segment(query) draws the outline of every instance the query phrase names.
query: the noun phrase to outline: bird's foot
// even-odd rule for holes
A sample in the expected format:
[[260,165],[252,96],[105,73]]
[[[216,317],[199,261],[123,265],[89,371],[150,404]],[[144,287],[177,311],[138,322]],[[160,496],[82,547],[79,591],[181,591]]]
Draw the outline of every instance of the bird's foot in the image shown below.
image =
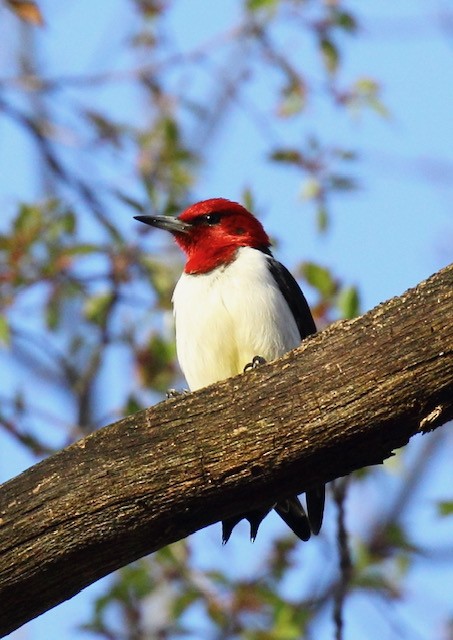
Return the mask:
[[257,355],[253,357],[252,361],[245,365],[244,369],[243,370],[244,373],[250,370],[256,369],[257,368],[261,365],[265,364],[266,362],[265,358]]
[[189,394],[189,390],[183,389],[185,390],[180,391],[173,388],[166,390],[166,399],[170,399]]

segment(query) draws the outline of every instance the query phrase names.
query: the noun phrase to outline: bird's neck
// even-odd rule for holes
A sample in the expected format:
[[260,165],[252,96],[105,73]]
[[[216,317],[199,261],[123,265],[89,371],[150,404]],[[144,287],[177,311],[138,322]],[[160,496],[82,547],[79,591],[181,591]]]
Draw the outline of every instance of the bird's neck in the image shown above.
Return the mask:
[[[202,252],[198,251],[186,251],[187,255],[187,261],[184,270],[185,274],[194,275],[208,273],[218,268],[225,267],[233,262],[237,258],[237,253],[241,246],[231,245],[223,246],[216,245],[206,246]],[[260,246],[258,247],[248,247],[268,255],[273,256],[268,246]]]
[[193,275],[199,274],[208,273],[219,267],[226,266],[235,259],[238,247],[233,245],[226,246],[219,246],[214,245],[204,247],[203,251],[187,251],[187,261],[184,269],[185,273]]

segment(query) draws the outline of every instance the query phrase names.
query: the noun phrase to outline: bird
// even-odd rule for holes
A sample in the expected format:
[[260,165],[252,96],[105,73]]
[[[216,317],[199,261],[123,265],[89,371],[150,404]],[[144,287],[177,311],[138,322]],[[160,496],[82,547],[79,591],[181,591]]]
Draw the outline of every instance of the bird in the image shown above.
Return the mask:
[[[191,205],[177,217],[150,215],[133,216],[140,222],[170,232],[186,257],[185,267],[175,287],[172,299],[175,322],[177,358],[190,390],[194,391],[238,374],[263,362],[276,359],[299,345],[304,338],[316,332],[316,327],[308,304],[298,284],[286,267],[274,258],[269,237],[260,221],[242,205],[224,198],[211,198]],[[249,520],[251,541],[255,540],[260,523],[273,508],[295,534],[304,541],[319,533],[322,523],[325,498],[325,485],[306,490],[306,512],[297,495],[260,508],[254,508],[222,521],[222,543],[226,544],[236,524],[243,519]]]

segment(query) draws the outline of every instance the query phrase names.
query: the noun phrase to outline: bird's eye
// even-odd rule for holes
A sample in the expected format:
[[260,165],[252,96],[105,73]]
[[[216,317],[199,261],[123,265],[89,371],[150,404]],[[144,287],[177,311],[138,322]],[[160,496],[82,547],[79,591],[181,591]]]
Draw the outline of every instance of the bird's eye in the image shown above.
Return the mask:
[[192,224],[196,226],[203,225],[213,226],[219,224],[222,218],[222,213],[218,212],[208,214],[200,215],[193,219]]
[[221,214],[219,213],[210,213],[212,214],[207,214],[203,216],[203,221],[207,224],[211,226],[218,224],[221,220]]

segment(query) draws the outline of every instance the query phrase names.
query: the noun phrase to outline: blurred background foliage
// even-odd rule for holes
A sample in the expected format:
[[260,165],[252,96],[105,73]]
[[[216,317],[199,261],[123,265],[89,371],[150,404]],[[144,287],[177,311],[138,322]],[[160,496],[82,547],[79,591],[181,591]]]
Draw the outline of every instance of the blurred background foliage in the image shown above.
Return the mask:
[[[198,186],[212,163],[217,163],[225,138],[235,137],[233,111],[241,106],[278,181],[279,172],[293,172],[301,199],[291,225],[297,229],[299,214],[305,213],[320,236],[330,234],[337,198],[360,188],[360,151],[302,125],[307,114],[330,108],[339,121],[369,115],[389,119],[378,78],[359,76],[348,82],[342,77],[343,57],[363,34],[360,13],[341,0],[242,0],[236,22],[200,42],[191,39],[189,24],[185,47],[173,37],[167,19],[182,1],[123,0],[122,13],[108,9],[93,65],[73,73],[52,72],[40,43],[39,29],[52,30],[54,3],[4,0],[1,10],[16,13],[17,25],[7,73],[0,79],[0,119],[15,123],[16,134],[28,140],[34,196],[8,202],[0,230],[0,335],[3,384],[0,408],[0,435],[30,452],[30,463],[123,416],[161,400],[167,387],[184,386],[175,359],[170,296],[182,265],[182,257],[170,242],[131,220],[134,214],[145,212],[174,215],[196,199],[226,194],[200,193]],[[416,595],[411,594],[411,572],[419,558],[429,561],[432,573],[441,563],[453,594],[453,546],[417,544],[409,509],[421,486],[428,481],[430,465],[448,436],[443,429],[403,452],[382,469],[368,469],[334,485],[324,530],[319,539],[304,545],[275,524],[259,532],[264,544],[251,547],[240,527],[228,547],[221,548],[219,531],[206,530],[125,568],[102,582],[102,590],[74,621],[74,636],[110,639],[181,638],[268,640],[369,637],[419,638]],[[307,292],[319,329],[338,318],[351,318],[363,311],[358,286],[344,280],[320,260],[291,265]],[[343,512],[348,494],[357,512],[370,495],[374,510],[365,508],[367,527],[348,540]],[[247,167],[243,183],[234,185],[239,198],[260,217],[266,211],[253,180],[253,167]],[[448,495],[434,505],[442,519],[452,514],[451,481]],[[443,639],[452,638],[453,618],[439,622]],[[309,70],[297,42],[302,40],[309,53]],[[236,142],[239,149],[252,143],[241,132]],[[77,34],[83,56],[84,32]]]

